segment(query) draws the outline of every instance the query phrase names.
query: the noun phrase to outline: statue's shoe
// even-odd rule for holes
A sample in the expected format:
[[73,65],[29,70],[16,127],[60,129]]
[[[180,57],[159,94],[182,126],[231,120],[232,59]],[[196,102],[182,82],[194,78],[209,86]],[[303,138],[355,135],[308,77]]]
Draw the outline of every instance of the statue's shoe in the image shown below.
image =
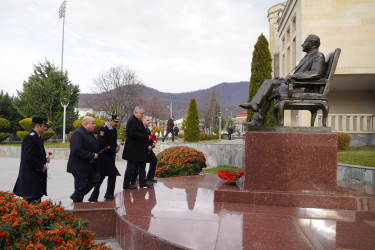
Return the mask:
[[253,103],[249,102],[251,103],[243,104],[238,105],[242,108],[246,109],[250,109],[255,112],[257,112],[259,109],[259,105],[257,103]]
[[262,126],[262,123],[254,119],[248,124],[251,126]]

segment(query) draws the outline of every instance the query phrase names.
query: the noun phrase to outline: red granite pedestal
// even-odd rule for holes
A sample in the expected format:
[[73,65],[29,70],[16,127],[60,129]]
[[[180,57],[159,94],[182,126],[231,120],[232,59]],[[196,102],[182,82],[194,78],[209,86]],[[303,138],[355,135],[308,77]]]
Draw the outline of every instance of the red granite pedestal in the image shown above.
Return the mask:
[[236,186],[225,186],[219,182],[215,191],[215,202],[235,202],[262,205],[268,205],[300,207],[344,209],[356,209],[356,199],[345,191],[337,187],[337,135],[328,133],[299,133],[277,132],[264,132],[252,131],[246,133],[245,144],[245,158],[244,163],[245,179]]

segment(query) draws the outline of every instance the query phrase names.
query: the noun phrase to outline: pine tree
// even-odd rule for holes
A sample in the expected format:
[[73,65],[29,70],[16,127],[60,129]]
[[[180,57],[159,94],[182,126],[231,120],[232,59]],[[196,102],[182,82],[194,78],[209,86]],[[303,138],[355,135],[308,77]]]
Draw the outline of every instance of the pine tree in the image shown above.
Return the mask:
[[9,96],[8,92],[4,94],[3,90],[1,90],[0,95],[0,118],[4,118],[8,120],[11,124],[10,132],[13,133],[21,129],[18,122],[23,119],[23,118],[13,106],[13,103],[14,97]]
[[200,136],[199,123],[199,116],[196,102],[194,98],[192,98],[190,102],[188,111],[187,116],[186,125],[184,133],[184,139],[189,142],[195,142],[199,141]]
[[44,64],[40,63],[34,66],[34,72],[28,79],[28,81],[24,81],[22,91],[17,91],[18,97],[13,100],[13,105],[23,117],[44,116],[52,121],[57,132],[61,132],[63,124],[63,109],[61,105],[61,98],[69,98],[69,104],[66,110],[66,124],[68,130],[72,128],[73,121],[77,119],[74,109],[78,102],[79,87],[71,83],[67,76],[67,72],[63,73],[52,63],[47,60]]
[[[254,47],[251,66],[251,72],[249,92],[249,97],[248,102],[250,102],[255,95],[262,83],[267,79],[272,79],[272,58],[268,47],[269,44],[265,36],[262,33],[258,38],[258,40]],[[264,122],[265,125],[272,125],[272,112],[268,112]],[[247,121],[251,121],[253,116],[254,112],[248,109]],[[270,110],[273,108],[274,104],[272,103]]]

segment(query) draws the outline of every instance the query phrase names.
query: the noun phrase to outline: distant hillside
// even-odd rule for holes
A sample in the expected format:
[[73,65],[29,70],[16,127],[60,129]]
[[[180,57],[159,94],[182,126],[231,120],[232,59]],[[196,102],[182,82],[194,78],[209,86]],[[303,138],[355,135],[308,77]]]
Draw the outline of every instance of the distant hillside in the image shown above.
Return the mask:
[[[204,109],[208,102],[211,96],[213,91],[216,91],[217,99],[224,117],[229,117],[231,113],[225,109],[231,110],[233,116],[237,113],[244,111],[242,108],[237,108],[239,104],[247,102],[249,90],[249,82],[240,82],[228,83],[224,82],[207,89],[181,93],[169,93],[161,92],[155,89],[145,86],[144,87],[144,94],[148,99],[155,96],[166,105],[168,106],[172,100],[174,114],[178,120],[180,118],[186,114],[190,100],[194,97],[196,99],[200,115],[203,115]],[[94,94],[80,94],[78,106],[80,108],[88,108],[87,100],[93,97]]]

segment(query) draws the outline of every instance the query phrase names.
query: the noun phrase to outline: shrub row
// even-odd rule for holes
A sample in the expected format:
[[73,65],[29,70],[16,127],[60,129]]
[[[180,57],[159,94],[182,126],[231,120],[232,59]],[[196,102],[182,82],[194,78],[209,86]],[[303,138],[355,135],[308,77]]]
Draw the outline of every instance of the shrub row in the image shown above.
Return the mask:
[[177,176],[196,175],[200,173],[202,169],[207,167],[205,157],[203,153],[191,148],[187,147],[172,147],[166,149],[160,153],[157,157],[158,161],[155,174],[158,177],[170,177]]
[[351,136],[349,134],[342,132],[336,132],[334,133],[338,135],[338,150],[347,150],[349,147],[351,140]]
[[24,200],[18,199],[11,193],[0,191],[0,249],[84,249],[110,249],[102,244],[94,244],[93,240],[94,234],[87,229],[89,222],[80,218],[75,218],[72,212],[65,210],[62,206],[54,204],[50,201],[44,201],[40,203],[33,204],[29,204]]
[[[201,132],[200,135],[200,141],[208,140],[212,140],[217,139],[219,138],[218,134],[209,134]],[[179,133],[178,136],[180,138],[184,138],[184,134]]]

